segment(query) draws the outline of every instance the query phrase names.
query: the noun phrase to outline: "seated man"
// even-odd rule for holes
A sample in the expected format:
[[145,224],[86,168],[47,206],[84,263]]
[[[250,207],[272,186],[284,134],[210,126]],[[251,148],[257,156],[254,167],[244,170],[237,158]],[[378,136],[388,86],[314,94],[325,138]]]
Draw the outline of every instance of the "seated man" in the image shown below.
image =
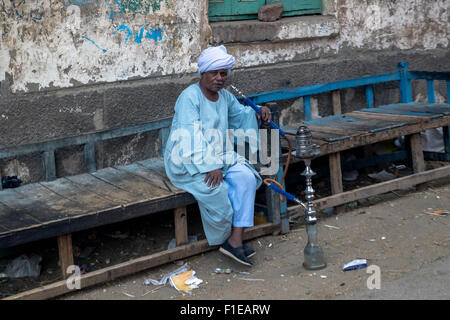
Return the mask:
[[[258,132],[258,121],[254,110],[239,103],[235,96],[223,88],[235,62],[234,56],[228,55],[224,46],[206,48],[198,60],[200,81],[187,87],[177,99],[171,130],[165,150],[164,157],[167,176],[175,186],[192,194],[198,202],[203,226],[207,240],[210,245],[221,245],[219,250],[226,255],[247,266],[253,265],[248,258],[254,254],[254,250],[243,244],[244,228],[253,226],[255,192],[262,182],[261,177],[244,157],[240,156],[230,146],[228,138],[228,129],[252,129]],[[262,118],[265,122],[271,120],[270,110],[266,107],[261,107]],[[228,148],[223,148],[226,140]]]

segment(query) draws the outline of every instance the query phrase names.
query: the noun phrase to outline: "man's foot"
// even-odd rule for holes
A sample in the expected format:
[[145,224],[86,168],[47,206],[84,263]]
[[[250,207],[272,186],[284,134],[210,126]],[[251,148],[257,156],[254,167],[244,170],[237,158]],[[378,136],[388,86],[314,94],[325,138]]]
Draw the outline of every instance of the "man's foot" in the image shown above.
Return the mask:
[[255,255],[256,253],[253,249],[245,245],[243,245],[244,253],[247,258],[249,258]]
[[220,252],[232,258],[238,262],[247,266],[252,266],[252,263],[247,259],[243,246],[242,246],[235,248],[230,245],[227,240],[223,243],[219,249]]

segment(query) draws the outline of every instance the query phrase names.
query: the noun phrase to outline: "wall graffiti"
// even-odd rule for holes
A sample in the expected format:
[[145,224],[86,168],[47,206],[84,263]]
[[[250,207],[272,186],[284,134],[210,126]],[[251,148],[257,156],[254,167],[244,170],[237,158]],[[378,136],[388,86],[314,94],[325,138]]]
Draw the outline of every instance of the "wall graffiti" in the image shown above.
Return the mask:
[[81,37],[89,41],[94,44],[94,45],[105,53],[107,52],[107,50],[102,48],[98,45],[92,40],[89,38],[85,36]]
[[[154,29],[150,29],[146,30],[143,26],[140,30],[135,33],[134,42],[135,42],[139,44],[142,42],[142,37],[154,40],[157,44],[158,40],[162,40],[162,31],[160,28]],[[130,27],[122,24],[123,25],[118,26],[117,30],[113,31],[112,34],[114,34],[118,31],[122,31],[125,32],[126,36],[125,41],[125,46],[126,46],[129,39],[133,34]],[[145,35],[144,37],[144,33],[145,31]]]
[[[134,33],[131,27],[125,24],[121,24],[117,26],[114,22],[116,13],[121,14],[130,12],[133,13],[142,12],[140,13],[147,12],[151,7],[154,11],[160,8],[160,3],[164,0],[112,0],[113,4],[118,5],[114,8],[110,7],[109,19],[114,23],[112,24],[115,29],[112,33],[113,35],[117,33],[124,33],[125,35],[124,45],[127,46],[131,38],[136,44],[141,44],[143,39],[148,39],[152,40],[156,43],[162,40],[162,28],[154,28],[142,27]],[[78,6],[91,6],[95,5],[94,0],[65,0],[64,3],[65,6],[72,4]],[[95,41],[83,35],[83,38],[89,41],[106,54],[107,50],[102,48],[95,43]]]
[[26,21],[26,22],[31,21],[36,22],[41,21],[44,15],[44,12],[42,8],[30,8],[24,5],[26,0],[1,0],[1,13],[4,18],[14,18]]

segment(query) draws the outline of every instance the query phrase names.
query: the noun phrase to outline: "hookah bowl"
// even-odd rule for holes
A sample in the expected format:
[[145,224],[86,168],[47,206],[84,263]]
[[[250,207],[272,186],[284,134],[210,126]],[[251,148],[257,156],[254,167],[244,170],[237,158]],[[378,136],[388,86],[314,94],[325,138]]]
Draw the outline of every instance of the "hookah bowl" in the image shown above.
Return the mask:
[[305,164],[305,169],[301,175],[305,176],[306,180],[305,198],[307,202],[305,213],[306,230],[308,238],[308,242],[304,249],[304,261],[303,265],[305,269],[314,270],[325,268],[326,264],[322,248],[319,246],[317,239],[317,219],[313,201],[315,197],[312,185],[312,176],[316,174],[311,170],[311,159],[320,154],[320,150],[318,146],[312,143],[312,135],[310,130],[305,126],[303,125],[298,128],[296,135],[296,152],[295,156],[303,160]]

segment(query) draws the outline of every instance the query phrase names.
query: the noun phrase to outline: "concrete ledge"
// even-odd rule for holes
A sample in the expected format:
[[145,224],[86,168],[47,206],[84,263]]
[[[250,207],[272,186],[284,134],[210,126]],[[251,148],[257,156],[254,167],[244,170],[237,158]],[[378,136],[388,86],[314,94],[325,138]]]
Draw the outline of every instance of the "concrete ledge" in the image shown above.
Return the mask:
[[335,36],[339,34],[339,23],[335,16],[327,16],[315,15],[313,16],[301,16],[285,18],[272,22],[262,22],[258,20],[232,21],[210,23],[212,31],[213,44],[232,43],[239,43],[262,41],[277,41],[296,40],[329,37]]

